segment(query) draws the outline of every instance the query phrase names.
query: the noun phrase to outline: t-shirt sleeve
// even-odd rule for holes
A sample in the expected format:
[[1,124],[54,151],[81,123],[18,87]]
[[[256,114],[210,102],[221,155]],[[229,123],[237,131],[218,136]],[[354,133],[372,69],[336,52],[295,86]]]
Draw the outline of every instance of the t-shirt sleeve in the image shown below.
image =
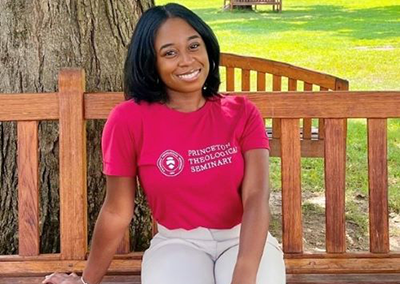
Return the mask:
[[263,119],[260,112],[254,104],[246,98],[244,100],[245,108],[244,106],[245,112],[245,120],[244,130],[241,139],[241,148],[242,154],[248,150],[253,149],[270,149],[269,142],[264,123]]
[[135,131],[129,122],[129,118],[123,113],[121,108],[117,105],[111,112],[104,127],[102,135],[102,146],[103,168],[103,173],[107,175],[116,176],[124,176],[129,177],[136,176],[136,155],[133,131]]

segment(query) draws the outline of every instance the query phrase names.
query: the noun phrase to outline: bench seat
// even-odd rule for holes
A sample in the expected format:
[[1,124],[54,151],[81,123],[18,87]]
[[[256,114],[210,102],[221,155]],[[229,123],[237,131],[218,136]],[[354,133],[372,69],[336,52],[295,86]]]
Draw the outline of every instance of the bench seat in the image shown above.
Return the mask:
[[[384,284],[389,283],[400,283],[400,274],[360,274],[338,275],[316,274],[289,274],[287,277],[287,284],[335,284],[339,283],[348,284],[376,284],[380,283]],[[102,282],[102,284],[141,284],[140,276],[136,275],[117,275],[115,276],[106,276]],[[0,278],[0,284],[40,284],[44,277],[6,277],[4,278]]]

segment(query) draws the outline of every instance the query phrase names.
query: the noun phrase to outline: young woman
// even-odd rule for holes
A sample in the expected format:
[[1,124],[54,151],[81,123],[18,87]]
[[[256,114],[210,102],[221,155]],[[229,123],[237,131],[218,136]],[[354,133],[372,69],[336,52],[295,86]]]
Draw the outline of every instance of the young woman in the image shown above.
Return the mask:
[[102,146],[103,154],[103,171],[107,179],[107,195],[96,224],[89,258],[82,277],[57,273],[46,277],[43,283],[82,283],[95,284],[100,283],[132,218],[137,175],[144,190],[154,217],[158,224],[158,232],[151,241],[150,248],[145,251],[142,266],[142,284],[285,284],[285,270],[282,253],[275,238],[268,233],[270,214],[269,205],[268,170],[269,146],[262,118],[254,105],[243,96],[225,96],[218,94],[219,82],[219,45],[211,29],[194,13],[177,3],[151,8],[143,14],[136,27],[125,64],[125,101],[114,108],[110,114],[103,132]]

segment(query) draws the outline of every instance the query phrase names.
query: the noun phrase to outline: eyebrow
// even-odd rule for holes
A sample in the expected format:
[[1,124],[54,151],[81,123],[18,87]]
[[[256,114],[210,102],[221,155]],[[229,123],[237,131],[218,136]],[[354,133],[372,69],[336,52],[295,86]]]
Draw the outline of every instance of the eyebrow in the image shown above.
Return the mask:
[[[162,46],[161,47],[159,50],[160,51],[163,49],[173,45],[173,43],[169,43],[167,44],[166,44]],[[188,41],[189,41],[196,38],[200,38],[200,36],[198,35],[193,35],[189,37],[188,36]]]

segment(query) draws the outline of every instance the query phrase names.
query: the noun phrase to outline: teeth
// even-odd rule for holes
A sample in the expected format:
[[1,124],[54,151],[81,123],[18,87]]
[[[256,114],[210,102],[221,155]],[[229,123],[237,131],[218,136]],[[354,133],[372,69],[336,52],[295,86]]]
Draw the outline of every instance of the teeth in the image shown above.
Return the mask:
[[178,77],[185,79],[189,79],[194,78],[198,74],[200,70],[196,70],[191,73],[182,75],[178,75]]

